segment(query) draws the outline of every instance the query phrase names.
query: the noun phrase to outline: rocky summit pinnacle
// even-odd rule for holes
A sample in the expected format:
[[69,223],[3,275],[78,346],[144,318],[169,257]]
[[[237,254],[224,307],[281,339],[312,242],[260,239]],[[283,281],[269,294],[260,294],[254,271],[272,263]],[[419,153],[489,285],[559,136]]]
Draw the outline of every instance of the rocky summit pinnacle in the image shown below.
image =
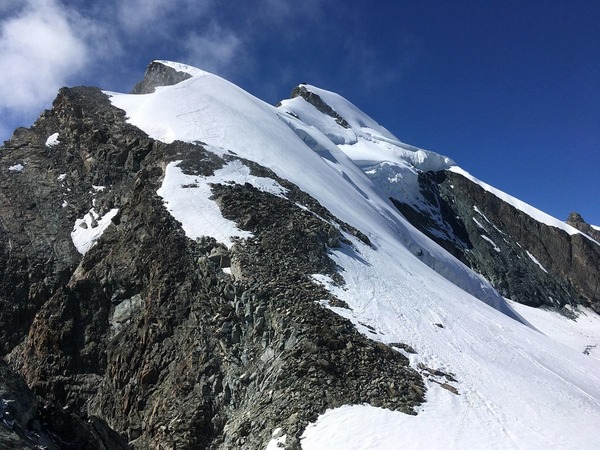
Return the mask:
[[152,61],[147,68],[143,79],[137,83],[131,92],[131,94],[146,94],[154,92],[156,87],[173,85],[185,80],[191,78],[191,75],[185,72],[176,70],[175,68],[167,66],[159,61]]
[[600,242],[600,230],[597,229],[588,224],[580,214],[576,212],[572,212],[567,219],[566,223],[570,225],[587,234],[595,240]]
[[600,388],[594,376],[600,369],[600,249],[594,228],[574,213],[565,224],[477,180],[445,156],[407,145],[340,95],[303,83],[275,108],[215,75],[172,61],[153,61],[130,95],[86,87],[64,88],[31,127],[17,129],[0,154],[0,449],[183,449],[448,448],[477,448],[482,442],[496,448],[599,448]]

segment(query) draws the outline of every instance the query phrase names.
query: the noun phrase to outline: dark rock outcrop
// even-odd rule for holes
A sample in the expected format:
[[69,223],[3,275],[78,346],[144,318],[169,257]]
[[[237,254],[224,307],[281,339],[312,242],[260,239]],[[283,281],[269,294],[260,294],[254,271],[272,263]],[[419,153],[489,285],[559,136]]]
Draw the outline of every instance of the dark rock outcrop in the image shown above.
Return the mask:
[[23,379],[9,368],[4,361],[0,359],[0,448],[7,449],[46,449],[50,450],[73,449],[106,450],[124,450],[128,448],[127,443],[116,433],[107,426],[105,422],[95,416],[84,420],[60,407],[40,401],[28,387]]
[[594,228],[584,220],[582,216],[579,213],[571,212],[566,222],[568,224],[583,232],[597,241],[600,242],[600,230]]
[[148,65],[143,79],[132,89],[131,94],[144,94],[153,93],[156,87],[173,85],[185,80],[191,78],[190,74],[176,70],[157,61],[153,61]]
[[[581,234],[570,235],[563,230],[541,223],[497,197],[461,175],[450,171],[419,173],[419,182],[422,194],[428,207],[426,212],[396,199],[391,200],[411,223],[455,256],[488,279],[496,289],[506,297],[531,306],[547,306],[560,309],[566,305],[586,305],[600,313],[600,278],[597,271],[600,266],[600,245]],[[438,211],[434,221],[431,215],[431,211]]]
[[345,119],[338,114],[333,108],[322,100],[320,96],[310,91],[303,85],[299,85],[293,89],[291,93],[290,98],[294,98],[299,96],[303,98],[312,105],[319,111],[335,119],[338,124],[345,128],[350,128],[350,126]]

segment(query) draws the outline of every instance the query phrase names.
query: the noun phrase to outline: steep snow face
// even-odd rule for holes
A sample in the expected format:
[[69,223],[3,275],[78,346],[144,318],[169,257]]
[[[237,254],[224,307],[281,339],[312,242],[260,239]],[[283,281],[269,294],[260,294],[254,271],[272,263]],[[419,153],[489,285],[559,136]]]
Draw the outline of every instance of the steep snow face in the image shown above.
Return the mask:
[[302,97],[298,97],[282,101],[279,109],[297,117],[306,124],[317,129],[327,136],[335,143],[360,167],[368,167],[383,163],[393,163],[403,166],[408,166],[426,171],[431,170],[444,170],[455,164],[451,159],[439,154],[414,147],[402,142],[386,129],[343,97],[335,93],[309,85],[300,85],[309,91],[317,95],[349,124],[350,128],[346,128],[340,125],[331,117],[321,112]]
[[[347,283],[342,290],[318,273],[314,277],[352,309],[330,308],[350,320],[369,338],[387,343],[402,342],[412,345],[417,353],[409,356],[412,366],[426,374],[424,367],[448,373],[451,378],[433,374],[426,377],[429,389],[426,401],[416,417],[364,405],[342,407],[329,411],[306,430],[302,444],[304,449],[473,448],[600,448],[600,437],[596,428],[600,418],[600,361],[526,325],[490,285],[410,226],[389,202],[377,177],[397,180],[396,190],[411,195],[412,186],[402,187],[402,181],[427,167],[446,168],[453,164],[445,157],[406,146],[343,100],[320,89],[319,96],[350,124],[350,129],[339,129],[329,118],[319,117],[303,99],[284,102],[278,110],[218,77],[203,72],[183,82],[146,95],[111,94],[113,103],[126,111],[132,123],[160,140],[202,141],[221,153],[232,152],[268,167],[312,195],[332,213],[367,234],[373,243],[372,248],[347,235],[352,244],[331,253]],[[245,177],[242,167],[234,179],[239,182]],[[277,433],[267,445],[275,446]],[[534,321],[542,330],[543,319]],[[193,214],[205,214],[202,207]]]
[[[322,276],[316,277],[337,297],[345,301],[352,309],[332,308],[336,312],[352,321],[361,332],[371,339],[390,344],[401,341],[412,346],[417,354],[407,354],[413,367],[425,374],[439,370],[452,376],[425,376],[428,389],[426,400],[415,417],[366,405],[345,406],[328,411],[304,432],[302,449],[309,450],[334,448],[353,449],[475,449],[527,449],[600,448],[600,435],[594,425],[600,418],[600,361],[593,356],[600,334],[597,314],[582,315],[577,323],[555,313],[516,305],[518,311],[541,331],[523,325],[471,298],[445,280],[434,280],[428,272],[399,259],[392,248],[372,249],[354,242],[361,259],[348,250],[334,252],[334,260],[341,268],[347,284],[341,289]],[[440,385],[456,389],[458,396]]]

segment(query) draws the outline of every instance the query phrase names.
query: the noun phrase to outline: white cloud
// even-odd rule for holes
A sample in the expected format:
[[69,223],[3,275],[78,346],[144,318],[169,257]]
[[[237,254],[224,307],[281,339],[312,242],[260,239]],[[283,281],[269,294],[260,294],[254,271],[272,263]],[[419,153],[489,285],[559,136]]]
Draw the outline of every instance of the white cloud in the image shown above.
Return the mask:
[[0,72],[0,130],[2,139],[8,137],[7,129],[11,130],[17,124],[30,124],[44,107],[48,107],[51,100],[56,96],[58,89],[82,74],[95,63],[104,61],[110,54],[119,54],[120,48],[115,37],[111,35],[109,27],[84,17],[76,11],[67,8],[58,0],[29,0],[11,8],[15,3],[10,0],[5,5],[8,13],[0,18],[0,53],[2,68]]
[[25,8],[15,16],[4,21],[0,30],[0,51],[3,69],[0,73],[0,97],[4,108],[30,108],[47,100],[53,96],[69,74],[82,69],[87,61],[86,43],[74,33],[71,23],[53,0],[42,0],[35,2],[29,2]]
[[110,37],[107,29],[94,21],[83,17],[76,12],[66,9],[63,4],[56,0],[28,0],[24,6],[14,14],[0,22],[0,53],[2,60],[3,69],[0,73],[0,107],[12,109],[27,109],[48,101],[55,95],[58,88],[66,84],[69,78],[87,68],[92,61],[102,61],[110,52],[119,53],[119,46]]

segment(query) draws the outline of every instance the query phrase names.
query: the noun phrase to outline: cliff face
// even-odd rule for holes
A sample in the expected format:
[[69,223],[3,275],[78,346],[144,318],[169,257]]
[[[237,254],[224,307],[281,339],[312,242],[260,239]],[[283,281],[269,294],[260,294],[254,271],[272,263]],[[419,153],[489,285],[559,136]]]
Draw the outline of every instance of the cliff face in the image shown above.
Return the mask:
[[[56,425],[48,439],[29,439],[9,432],[0,436],[3,446],[15,439],[25,448],[48,441],[57,448],[87,444],[87,448],[119,448],[128,442],[135,448],[262,448],[275,428],[282,428],[291,446],[299,447],[298,438],[305,426],[328,408],[344,405],[368,403],[410,413],[423,400],[424,382],[398,351],[366,339],[348,322],[316,302],[336,299],[310,279],[312,273],[325,273],[343,283],[327,253],[328,248],[344,246],[353,251],[339,232],[339,228],[369,242],[361,233],[340,222],[308,195],[262,166],[241,160],[253,173],[276,180],[289,191],[284,199],[246,185],[213,185],[213,195],[223,214],[254,235],[229,249],[210,238],[189,240],[157,194],[167,163],[176,160],[187,174],[209,175],[235,157],[224,159],[204,150],[201,144],[159,143],[125,122],[124,113],[111,105],[107,96],[94,88],[62,89],[51,111],[46,111],[31,129],[19,129],[0,151],[2,223],[0,249],[3,253],[0,329],[3,354],[47,408],[63,411],[71,422],[82,424],[78,436]],[[110,211],[117,211],[95,245],[75,248],[70,230],[96,230]],[[21,428],[32,427],[32,417],[48,417],[29,392]],[[92,220],[75,222],[86,215]]]
[[419,173],[420,189],[429,207],[426,213],[397,199],[391,199],[405,217],[423,232],[487,279],[506,297],[528,305],[561,308],[567,305],[586,305],[600,313],[600,281],[596,273],[600,263],[600,244],[581,234],[569,234],[562,230],[540,222],[497,197],[462,175],[450,171]]
[[595,240],[600,242],[600,231],[597,227],[595,228],[586,222],[582,216],[576,212],[572,212],[567,219],[566,223],[574,227],[593,238]]

